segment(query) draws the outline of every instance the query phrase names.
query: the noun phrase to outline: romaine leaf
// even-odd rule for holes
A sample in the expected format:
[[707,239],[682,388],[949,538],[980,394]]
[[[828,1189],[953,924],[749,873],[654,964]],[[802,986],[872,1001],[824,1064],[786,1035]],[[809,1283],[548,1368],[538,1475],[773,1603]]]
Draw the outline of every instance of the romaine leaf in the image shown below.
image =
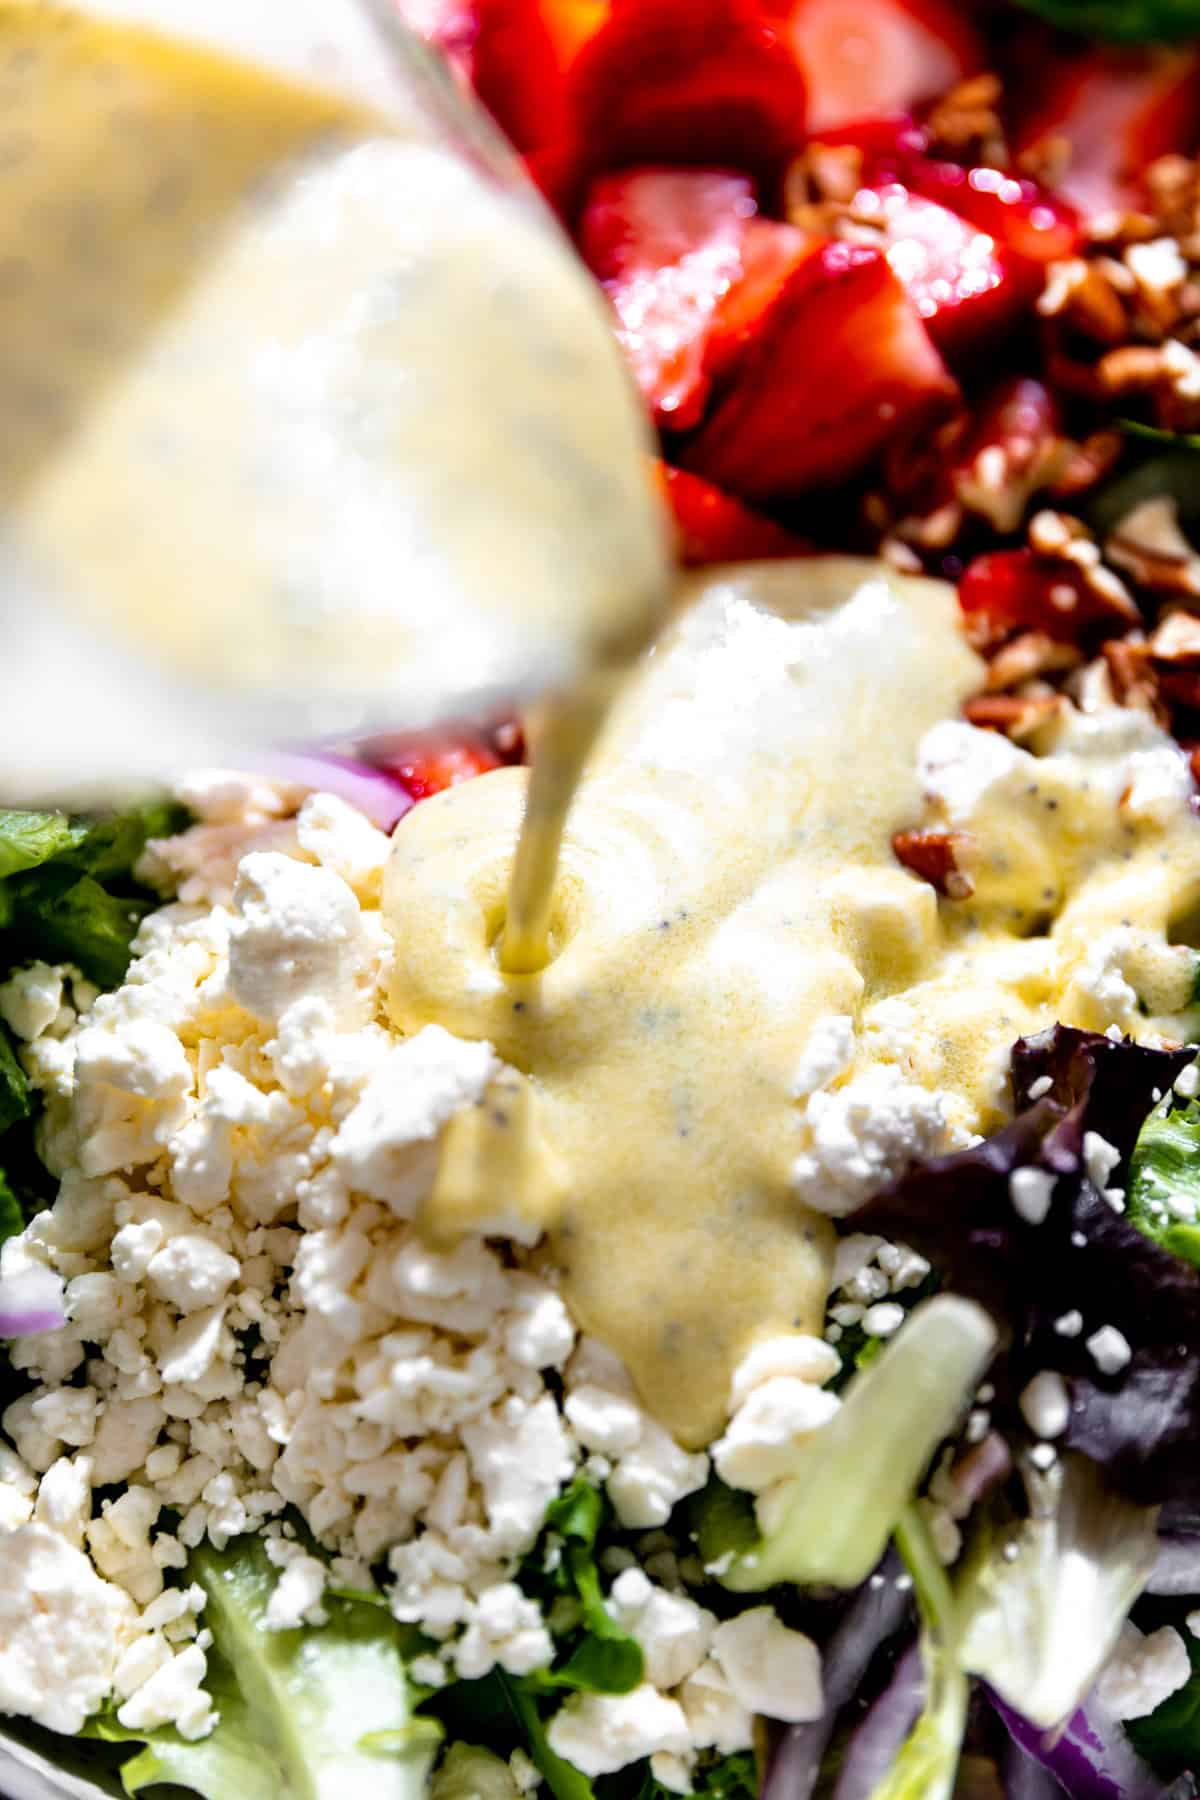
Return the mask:
[[0,1023],[0,1133],[7,1131],[11,1126],[30,1114],[30,1099],[28,1081],[17,1057],[6,1028]]
[[1019,4],[1056,26],[1089,37],[1099,37],[1127,43],[1162,42],[1193,37],[1200,34],[1200,7],[1195,0],[1018,0]]
[[507,1703],[517,1724],[528,1755],[541,1773],[555,1800],[595,1800],[591,1783],[581,1772],[554,1752],[550,1745],[535,1697],[520,1678],[509,1677],[497,1671]]
[[[904,1238],[939,1267],[949,1286],[982,1301],[1006,1327],[1011,1341],[1006,1386],[1013,1397],[1042,1370],[1058,1370],[1066,1380],[1072,1406],[1062,1442],[1105,1466],[1121,1490],[1140,1504],[1200,1497],[1200,1273],[1147,1238],[1092,1184],[1084,1145],[1095,1132],[1119,1153],[1110,1182],[1127,1188],[1129,1159],[1147,1115],[1195,1053],[1158,1051],[1061,1026],[1019,1043],[1013,1052],[1013,1088],[1018,1114],[1011,1125],[977,1147],[926,1162],[858,1211],[856,1227]],[[1034,1224],[1015,1209],[1009,1181],[1018,1169],[1037,1169],[1054,1179],[1048,1213]],[[1089,1341],[1105,1325],[1119,1332],[1130,1350],[1127,1363],[1105,1370],[1093,1354]],[[1051,1091],[1030,1104],[1029,1094],[1045,1078]],[[1064,1332],[1059,1321],[1076,1311],[1080,1319]]]
[[1019,1520],[994,1510],[984,1515],[957,1591],[964,1667],[983,1678],[1024,1718],[1047,1729],[1058,1725],[1078,1708],[1114,1647],[1120,1630],[1155,1564],[1157,1509],[1139,1507],[1114,1493],[1095,1464],[1075,1455],[1059,1459],[1047,1472],[1027,1471],[1029,1517]]
[[971,1301],[946,1294],[924,1301],[873,1361],[853,1378],[839,1412],[798,1450],[793,1474],[767,1492],[757,1507],[762,1540],[739,1556],[720,1579],[735,1591],[759,1590],[783,1581],[856,1587],[875,1567],[936,1448],[953,1429],[995,1351],[996,1333],[987,1315]]
[[56,864],[12,879],[9,885],[12,911],[9,929],[16,955],[76,964],[88,978],[105,990],[119,986],[128,968],[132,940],[143,918],[157,903],[145,898],[112,894],[91,875],[81,875],[64,864]]
[[[545,1531],[522,1569],[523,1583],[548,1611],[550,1596],[571,1596],[578,1607],[578,1624],[566,1636],[567,1657],[552,1670],[540,1671],[525,1680],[530,1690],[568,1689],[613,1693],[629,1692],[643,1681],[644,1664],[641,1649],[633,1638],[619,1627],[607,1611],[597,1558],[597,1542],[611,1515],[608,1504],[596,1486],[581,1478],[572,1483],[547,1509]],[[547,1533],[561,1539],[557,1567],[548,1583],[544,1578],[548,1550]]]
[[126,1731],[110,1718],[98,1726],[99,1736],[146,1739],[146,1747],[122,1768],[129,1795],[165,1781],[192,1789],[206,1800],[343,1800],[357,1792],[374,1800],[421,1800],[434,1746],[426,1720],[414,1731],[403,1657],[404,1636],[388,1613],[354,1602],[330,1600],[327,1626],[277,1632],[265,1629],[267,1604],[277,1578],[259,1541],[243,1538],[222,1553],[206,1548],[193,1552],[188,1574],[205,1588],[208,1598],[205,1618],[215,1637],[210,1659],[211,1690],[222,1717],[211,1736],[191,1744],[168,1728],[148,1734]]
[[36,867],[79,844],[86,835],[86,828],[75,824],[63,813],[0,809],[0,879]]
[[1193,1103],[1156,1110],[1144,1125],[1131,1159],[1127,1214],[1130,1222],[1167,1251],[1200,1268],[1200,1228],[1195,1221],[1200,1212],[1200,1105]]
[[187,810],[169,801],[156,801],[133,807],[90,823],[82,822],[75,827],[78,836],[57,860],[104,883],[129,878],[149,839],[173,835],[187,825]]
[[0,1168],[0,1244],[23,1229],[25,1221],[22,1209],[5,1176],[4,1171]]

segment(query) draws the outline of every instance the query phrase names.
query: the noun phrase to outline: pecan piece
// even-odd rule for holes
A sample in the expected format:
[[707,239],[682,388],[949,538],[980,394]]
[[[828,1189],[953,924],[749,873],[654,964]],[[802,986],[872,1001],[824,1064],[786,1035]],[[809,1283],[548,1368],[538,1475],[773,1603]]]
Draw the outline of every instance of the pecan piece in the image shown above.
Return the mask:
[[929,882],[940,895],[953,899],[965,899],[974,892],[974,881],[960,866],[959,857],[970,841],[966,833],[940,830],[919,830],[895,833],[892,840],[893,851],[899,861],[914,874]]

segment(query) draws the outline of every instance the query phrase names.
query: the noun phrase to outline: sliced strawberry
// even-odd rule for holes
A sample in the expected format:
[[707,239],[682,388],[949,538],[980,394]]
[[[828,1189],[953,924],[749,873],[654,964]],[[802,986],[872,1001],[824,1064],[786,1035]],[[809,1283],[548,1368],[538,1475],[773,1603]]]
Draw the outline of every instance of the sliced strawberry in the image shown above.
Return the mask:
[[1079,220],[1073,207],[1032,181],[986,166],[967,168],[941,159],[913,158],[906,161],[900,178],[913,190],[953,210],[995,238],[1006,250],[1036,266],[1071,257],[1080,242]]
[[529,152],[562,142],[570,130],[569,107],[564,71],[556,45],[536,0],[475,0],[479,23],[473,49],[473,80],[475,91],[518,150]]
[[741,246],[741,268],[738,277],[719,300],[714,312],[705,365],[714,382],[728,379],[783,289],[792,273],[807,256],[819,250],[821,240],[791,225],[758,217],[747,220]]
[[609,19],[580,52],[570,76],[579,150],[585,168],[596,171],[639,162],[673,162],[688,165],[722,164],[773,178],[804,142],[805,85],[794,60],[764,21],[757,0],[614,0]]
[[768,500],[832,485],[863,469],[888,441],[955,397],[957,388],[899,282],[878,249],[827,242],[797,267],[742,361],[732,388],[688,447],[684,464],[733,493],[749,499]]
[[592,189],[582,215],[579,238],[582,255],[606,289],[617,316],[617,332],[641,391],[661,426],[687,429],[699,420],[711,381],[704,366],[718,304],[742,273],[743,239],[757,207],[750,178],[720,170],[676,170],[650,168],[602,178]]
[[1075,643],[1086,641],[1100,625],[1110,630],[1119,619],[1123,631],[1132,623],[1128,613],[1087,582],[1079,568],[1059,559],[1044,557],[1027,548],[986,553],[971,560],[961,579],[958,592],[968,638],[980,650],[993,650],[1016,631],[1035,631],[1058,642]]
[[1024,308],[1033,304],[1041,285],[1039,271],[999,248],[992,237],[947,208],[897,184],[859,191],[852,203],[853,217],[882,229],[887,261],[908,293],[935,344],[953,364],[978,354],[1009,329]]
[[1015,131],[1014,146],[1019,155],[1055,165],[1054,186],[1093,223],[1136,203],[1144,170],[1154,159],[1170,151],[1191,151],[1200,141],[1200,50],[1179,48],[1143,51],[1095,49],[1070,57],[1043,57],[1034,73],[1033,91]]
[[1032,180],[984,165],[969,166],[929,155],[929,133],[907,115],[862,121],[843,128],[820,133],[814,145],[858,148],[862,153],[862,184],[878,187],[895,182],[954,211],[994,237],[999,245],[1034,264],[1045,264],[1074,255],[1080,240],[1079,221],[1073,206]]
[[657,466],[664,493],[676,526],[678,559],[687,567],[716,563],[795,557],[811,553],[810,547],[780,526],[748,508],[700,476],[661,463]]
[[803,71],[809,91],[810,129],[820,131],[856,120],[903,112],[941,93],[984,65],[984,47],[960,8],[949,0],[790,0],[772,0],[769,9],[783,38]]
[[459,783],[501,766],[508,760],[497,743],[482,735],[472,735],[453,739],[439,738],[420,739],[394,748],[387,754],[377,758],[379,765],[400,780],[414,801],[420,801]]

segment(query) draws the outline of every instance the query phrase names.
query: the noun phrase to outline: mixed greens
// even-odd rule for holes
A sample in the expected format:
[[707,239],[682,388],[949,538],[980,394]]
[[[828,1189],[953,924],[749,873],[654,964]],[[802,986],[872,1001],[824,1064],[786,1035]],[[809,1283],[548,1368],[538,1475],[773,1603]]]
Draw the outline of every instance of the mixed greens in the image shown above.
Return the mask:
[[[84,980],[103,990],[118,986],[128,967],[131,943],[141,921],[161,900],[134,877],[134,868],[150,837],[170,835],[186,822],[186,814],[176,805],[155,802],[103,817],[70,817],[64,813],[0,810],[0,980],[19,967],[37,960],[73,966]],[[8,1030],[0,1020],[0,1241],[19,1230],[32,1210],[53,1195],[53,1187],[32,1149],[34,1101]]]

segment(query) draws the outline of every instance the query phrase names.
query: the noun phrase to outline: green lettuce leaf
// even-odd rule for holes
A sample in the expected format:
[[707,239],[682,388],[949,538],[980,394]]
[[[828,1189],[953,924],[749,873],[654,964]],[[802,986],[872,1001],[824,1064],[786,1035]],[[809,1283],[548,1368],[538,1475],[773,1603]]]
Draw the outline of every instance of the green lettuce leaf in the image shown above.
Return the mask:
[[1139,1230],[1172,1253],[1200,1269],[1200,1225],[1196,1221],[1200,1211],[1200,1105],[1194,1102],[1156,1111],[1145,1121],[1131,1159],[1127,1201],[1127,1217]]
[[91,875],[80,875],[68,865],[55,863],[10,881],[11,918],[5,940],[15,961],[38,959],[73,963],[103,990],[119,986],[128,968],[133,937],[145,916],[160,902],[144,896],[112,893]]
[[28,1081],[18,1060],[11,1040],[5,1027],[0,1023],[0,1133],[7,1131],[11,1126],[28,1116],[31,1108]]
[[[1166,448],[1200,452],[1200,435],[1173,432],[1132,420],[1122,420],[1119,427],[1129,435],[1162,445]],[[1191,12],[1191,30],[1200,36],[1200,7],[1195,0],[1176,0],[1180,7]]]
[[41,865],[56,856],[78,845],[87,835],[87,827],[76,825],[63,813],[0,809],[0,879]]
[[205,1618],[215,1637],[209,1660],[211,1692],[222,1717],[210,1737],[190,1743],[172,1729],[133,1733],[108,1716],[93,1727],[100,1737],[144,1740],[146,1747],[121,1768],[129,1796],[163,1782],[189,1788],[206,1800],[346,1800],[357,1793],[375,1800],[422,1800],[425,1779],[440,1733],[430,1720],[414,1720],[404,1666],[405,1636],[391,1616],[376,1607],[331,1599],[329,1624],[278,1633],[265,1628],[267,1605],[277,1578],[259,1541],[243,1538],[221,1553],[206,1548],[194,1552],[187,1573],[204,1587],[209,1598]]
[[567,1624],[556,1633],[563,1656],[553,1668],[524,1678],[528,1691],[559,1689],[625,1694],[641,1684],[644,1667],[642,1652],[636,1641],[613,1620],[606,1607],[598,1559],[603,1534],[611,1527],[611,1510],[600,1490],[582,1478],[572,1483],[547,1509],[544,1533],[521,1569],[522,1585],[552,1620],[565,1617]]
[[23,1211],[17,1197],[10,1186],[2,1169],[0,1169],[0,1244],[22,1230],[25,1222]]
[[1195,0],[1017,0],[1020,5],[1056,26],[1089,37],[1099,37],[1126,43],[1163,42],[1200,36],[1200,7]]

